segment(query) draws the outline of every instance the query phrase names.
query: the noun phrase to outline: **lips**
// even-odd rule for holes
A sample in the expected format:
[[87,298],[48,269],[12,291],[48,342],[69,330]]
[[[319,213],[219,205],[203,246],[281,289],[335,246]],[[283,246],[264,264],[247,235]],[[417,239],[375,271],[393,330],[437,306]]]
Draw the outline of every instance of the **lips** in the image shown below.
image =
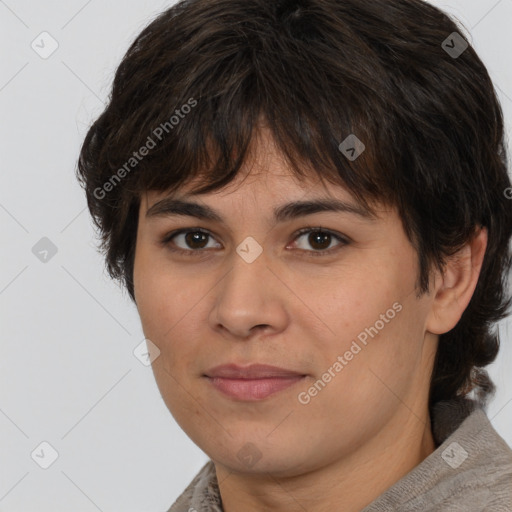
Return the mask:
[[244,367],[234,364],[226,364],[224,365],[217,366],[207,371],[205,375],[212,378],[241,379],[254,379],[277,378],[290,378],[303,376],[306,374],[292,370],[274,366],[262,364],[254,364]]
[[215,367],[211,369],[204,375],[215,389],[231,399],[242,401],[253,401],[260,400],[284,390],[302,381],[307,376],[299,372],[292,370],[269,365],[255,364],[246,367],[242,367],[234,364],[228,364]]

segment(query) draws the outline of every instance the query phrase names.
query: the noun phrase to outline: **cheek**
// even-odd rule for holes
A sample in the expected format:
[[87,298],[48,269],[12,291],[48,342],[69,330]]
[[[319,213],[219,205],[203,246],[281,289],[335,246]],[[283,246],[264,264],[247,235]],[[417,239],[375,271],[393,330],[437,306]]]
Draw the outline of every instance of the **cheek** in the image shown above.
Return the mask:
[[324,279],[321,286],[315,288],[310,283],[300,292],[308,298],[308,303],[316,305],[314,311],[325,327],[323,337],[312,342],[316,344],[317,353],[322,354],[323,365],[330,367],[339,355],[343,356],[347,353],[348,364],[351,368],[349,372],[351,376],[350,382],[361,386],[361,380],[368,380],[363,369],[381,367],[387,375],[392,375],[397,366],[407,367],[409,361],[415,360],[421,347],[422,335],[422,310],[414,292],[415,274],[414,261],[397,260],[390,252],[389,258],[360,258],[359,262],[342,269],[332,275],[332,279]]
[[144,328],[160,331],[171,328],[168,324],[176,321],[184,314],[182,310],[187,310],[187,301],[191,300],[189,291],[193,283],[182,278],[179,272],[174,271],[169,264],[161,254],[152,254],[146,243],[137,246],[134,264],[134,287],[138,311]]
[[153,272],[142,277],[143,281],[139,289],[138,298],[138,310],[146,336],[162,342],[172,335],[173,331],[179,331],[187,320],[186,316],[193,307],[193,294],[178,282],[166,276],[161,277]]
[[[204,315],[204,305],[199,299],[205,296],[211,287],[202,281],[186,275],[171,268],[168,262],[163,264],[147,258],[142,250],[136,257],[134,272],[134,284],[137,303],[137,307],[145,337],[157,345],[161,352],[161,357],[157,359],[156,370],[159,364],[163,364],[166,370],[174,374],[183,372],[193,364],[194,356],[198,351],[195,340],[199,340],[198,330],[202,324],[198,320],[198,315]],[[156,374],[165,380],[165,375]]]
[[399,283],[394,282],[392,274],[385,275],[377,267],[371,268],[363,268],[359,266],[354,266],[349,269],[334,273],[327,279],[317,282],[320,286],[315,286],[308,280],[309,284],[303,288],[301,295],[308,298],[308,304],[312,304],[318,318],[322,320],[332,334],[342,340],[349,341],[366,328],[372,326],[393,304],[401,299],[401,291]]
[[176,311],[173,289],[175,288],[167,276],[163,275],[158,267],[140,250],[136,255],[134,266],[134,288],[138,312],[144,333],[145,337],[152,341],[163,351],[164,334],[172,327],[173,321]]

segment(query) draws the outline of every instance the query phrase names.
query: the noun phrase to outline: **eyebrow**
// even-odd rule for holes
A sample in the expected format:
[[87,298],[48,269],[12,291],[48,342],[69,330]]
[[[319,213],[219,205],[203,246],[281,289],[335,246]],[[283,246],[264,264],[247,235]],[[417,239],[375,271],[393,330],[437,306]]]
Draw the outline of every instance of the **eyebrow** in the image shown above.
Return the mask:
[[[338,199],[326,198],[311,200],[290,202],[279,206],[274,209],[274,219],[276,223],[288,221],[304,216],[322,212],[342,212],[352,214],[360,217],[366,220],[375,219],[376,215],[362,205],[348,203]],[[177,216],[189,216],[204,220],[215,221],[224,224],[226,223],[222,216],[209,206],[171,197],[167,197],[153,204],[146,212],[146,218]]]

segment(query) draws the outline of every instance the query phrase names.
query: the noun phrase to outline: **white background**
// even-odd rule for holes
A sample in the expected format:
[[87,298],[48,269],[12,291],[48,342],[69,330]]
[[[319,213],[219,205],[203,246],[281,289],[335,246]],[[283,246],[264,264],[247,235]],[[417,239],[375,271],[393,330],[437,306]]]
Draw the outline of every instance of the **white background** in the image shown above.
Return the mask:
[[[164,405],[150,369],[141,364],[131,352],[144,338],[134,304],[106,275],[82,191],[74,177],[77,154],[89,124],[102,112],[115,69],[131,41],[156,14],[173,3],[156,0],[37,2],[25,0],[0,1],[0,113],[0,220],[2,240],[0,275],[0,320],[1,336],[0,381],[0,512],[117,511],[165,511],[208,459],[179,428]],[[455,0],[432,2],[461,19],[496,85],[505,114],[510,139],[512,114],[512,0]],[[497,431],[512,445],[512,328],[510,318],[500,326],[503,342],[498,361],[488,368],[499,390],[488,412]],[[60,455],[46,471],[32,461],[31,452],[46,440]],[[45,30],[60,44],[56,52],[44,60],[31,48],[31,42]],[[35,257],[31,248],[43,237],[48,237],[59,250],[46,264]]]

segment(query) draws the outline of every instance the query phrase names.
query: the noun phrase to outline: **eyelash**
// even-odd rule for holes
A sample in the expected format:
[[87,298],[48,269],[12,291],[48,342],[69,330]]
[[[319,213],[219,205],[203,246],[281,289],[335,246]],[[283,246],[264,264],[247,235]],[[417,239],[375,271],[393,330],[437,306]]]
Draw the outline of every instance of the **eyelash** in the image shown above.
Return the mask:
[[[294,235],[294,241],[301,236],[307,233],[318,233],[330,235],[337,240],[340,244],[330,249],[324,250],[316,250],[311,251],[302,249],[299,250],[313,257],[330,255],[351,242],[348,238],[329,230],[319,227],[313,228],[303,228],[297,231]],[[160,243],[172,252],[192,257],[203,256],[207,249],[194,249],[186,250],[172,247],[171,244],[172,239],[177,236],[184,233],[199,233],[207,235],[214,238],[212,234],[205,230],[200,228],[184,228],[166,234]]]

